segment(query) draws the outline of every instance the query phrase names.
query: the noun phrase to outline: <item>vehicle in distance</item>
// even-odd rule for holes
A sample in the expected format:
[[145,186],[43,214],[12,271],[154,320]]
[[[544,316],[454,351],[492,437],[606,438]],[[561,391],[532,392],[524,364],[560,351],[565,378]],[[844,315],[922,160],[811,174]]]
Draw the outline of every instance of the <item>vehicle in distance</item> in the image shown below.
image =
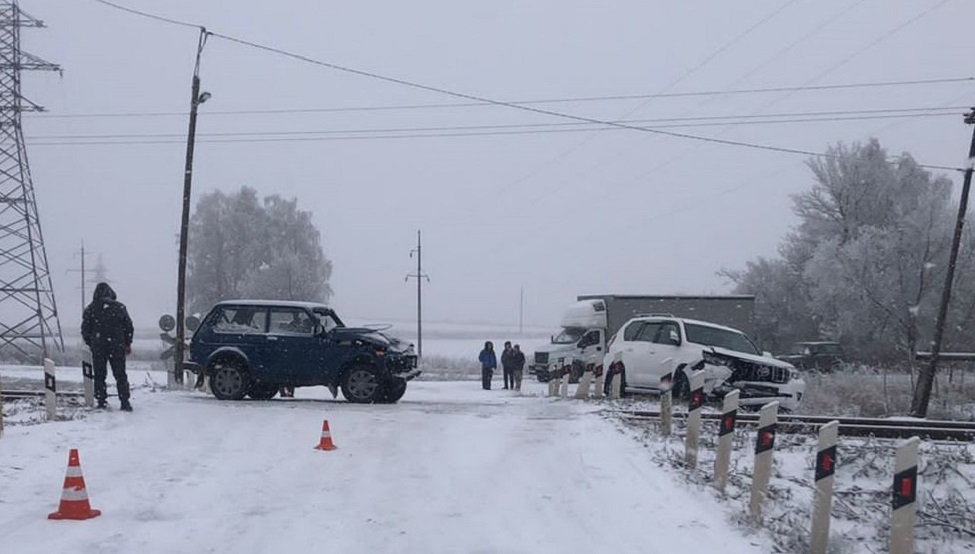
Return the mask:
[[745,406],[778,401],[784,410],[796,410],[805,390],[805,383],[792,365],[762,352],[748,336],[736,329],[702,321],[664,316],[643,316],[629,319],[612,338],[602,364],[608,370],[615,362],[622,362],[621,385],[625,393],[657,392],[671,387],[676,397],[686,396],[690,391],[690,374],[699,369],[705,371],[704,393],[709,397],[718,398],[735,389],[740,390],[740,403]]
[[326,305],[309,302],[254,300],[221,301],[205,316],[190,341],[188,361],[183,368],[207,375],[213,395],[222,400],[238,400],[246,396],[256,399],[272,399],[281,387],[327,386],[335,397],[340,387],[347,401],[358,403],[395,403],[405,394],[408,381],[420,374],[412,345],[385,334],[377,328],[348,328],[333,310]]
[[844,362],[845,356],[842,346],[838,342],[818,341],[811,342],[797,342],[791,346],[788,355],[778,356],[780,360],[786,361],[800,369],[827,372],[839,370]]

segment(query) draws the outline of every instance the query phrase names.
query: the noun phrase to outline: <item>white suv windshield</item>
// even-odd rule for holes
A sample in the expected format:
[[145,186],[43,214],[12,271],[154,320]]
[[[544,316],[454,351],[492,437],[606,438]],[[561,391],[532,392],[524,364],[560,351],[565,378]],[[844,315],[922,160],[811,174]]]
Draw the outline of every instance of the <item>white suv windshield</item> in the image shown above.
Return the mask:
[[713,327],[686,323],[685,328],[688,341],[693,343],[723,348],[739,352],[750,354],[761,355],[760,351],[750,339],[742,333]]

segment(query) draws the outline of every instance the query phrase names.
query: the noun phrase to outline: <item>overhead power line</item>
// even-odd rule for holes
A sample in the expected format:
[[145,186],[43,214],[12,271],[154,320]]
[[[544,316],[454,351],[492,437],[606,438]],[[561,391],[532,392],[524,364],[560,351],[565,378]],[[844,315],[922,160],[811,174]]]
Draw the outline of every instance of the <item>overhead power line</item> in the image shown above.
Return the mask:
[[[809,92],[835,90],[913,86],[975,82],[975,77],[953,77],[948,78],[875,82],[847,83],[813,86],[793,86],[724,90],[694,91],[675,93],[615,95],[519,100],[509,103],[520,105],[598,102],[659,98],[695,97],[790,92]],[[265,115],[344,112],[394,111],[405,110],[472,108],[494,106],[488,102],[459,102],[454,103],[405,104],[368,106],[288,108],[266,109],[207,110],[206,116],[243,115]],[[155,117],[186,117],[187,111],[134,111],[132,112],[103,112],[56,114],[48,113],[25,116],[35,119]]]
[[[812,122],[832,122],[879,119],[955,116],[966,107],[960,106],[933,108],[909,108],[886,110],[865,110],[785,113],[779,114],[732,116],[707,116],[676,118],[618,120],[618,122],[637,123],[661,123],[653,128],[671,128],[721,126],[731,123],[739,125],[801,123]],[[494,124],[472,125],[395,127],[389,128],[363,128],[312,130],[286,130],[238,131],[198,133],[198,137],[321,135],[392,133],[415,133],[449,131],[504,130],[520,130],[547,129],[539,132],[569,132],[611,130],[618,131],[623,130],[615,127],[594,127],[595,124],[572,122],[553,123]],[[79,140],[99,139],[184,138],[184,133],[119,133],[110,134],[32,135],[31,140]]]
[[[828,154],[802,149],[718,138],[637,126],[577,115],[489,98],[473,94],[465,93],[434,86],[329,62],[280,48],[263,44],[226,34],[212,31],[206,31],[209,36],[244,46],[337,71],[410,88],[431,92],[465,100],[575,121],[651,133],[664,136],[731,146],[814,157],[832,157]],[[201,29],[205,27],[171,19],[169,23]],[[100,3],[117,8],[122,7],[105,0],[94,0]],[[936,166],[921,166],[932,168],[965,171],[961,168],[948,168]],[[127,11],[148,17],[152,14],[127,9]],[[167,20],[153,15],[153,19]]]

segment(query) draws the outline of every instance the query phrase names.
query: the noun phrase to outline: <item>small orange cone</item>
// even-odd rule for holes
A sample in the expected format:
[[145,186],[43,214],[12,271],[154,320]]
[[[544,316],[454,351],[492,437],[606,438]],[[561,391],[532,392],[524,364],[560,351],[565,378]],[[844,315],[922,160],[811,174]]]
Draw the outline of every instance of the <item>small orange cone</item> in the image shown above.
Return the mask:
[[70,449],[69,458],[59,507],[58,511],[48,515],[48,519],[57,520],[67,519],[72,520],[87,520],[101,515],[100,510],[93,510],[90,505],[81,468],[77,449]]
[[320,442],[315,448],[315,449],[328,451],[338,449],[333,443],[331,437],[328,421],[324,419],[320,441]]

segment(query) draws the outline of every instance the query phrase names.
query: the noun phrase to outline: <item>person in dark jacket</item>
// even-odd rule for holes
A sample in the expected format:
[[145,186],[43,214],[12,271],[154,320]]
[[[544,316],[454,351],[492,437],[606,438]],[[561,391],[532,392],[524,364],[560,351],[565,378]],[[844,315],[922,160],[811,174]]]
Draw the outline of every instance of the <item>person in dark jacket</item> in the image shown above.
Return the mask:
[[503,389],[508,390],[510,382],[510,388],[514,388],[514,383],[511,376],[512,366],[512,359],[513,351],[510,340],[504,343],[504,348],[501,357],[501,362],[503,373],[503,380],[504,384]]
[[119,400],[123,411],[132,411],[130,400],[130,390],[125,367],[126,355],[130,353],[133,336],[133,325],[125,305],[116,300],[116,294],[107,283],[101,282],[96,286],[92,302],[84,309],[82,325],[82,337],[85,343],[91,349],[95,383],[94,392],[98,408],[107,408],[107,365],[111,365],[113,375],[116,381]]
[[526,360],[524,354],[520,349],[520,345],[515,344],[512,351],[511,358],[511,372],[512,388],[517,391],[521,390],[523,371]]
[[493,376],[493,370],[497,368],[497,358],[491,341],[486,341],[484,348],[480,353],[478,358],[482,367],[482,388],[485,390],[491,390],[491,380]]

